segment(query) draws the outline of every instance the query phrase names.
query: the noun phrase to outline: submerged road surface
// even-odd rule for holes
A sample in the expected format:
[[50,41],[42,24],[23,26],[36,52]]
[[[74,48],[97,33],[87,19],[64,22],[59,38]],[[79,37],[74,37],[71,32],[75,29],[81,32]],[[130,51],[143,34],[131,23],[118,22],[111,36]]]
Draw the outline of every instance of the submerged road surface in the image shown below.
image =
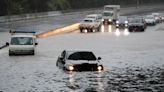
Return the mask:
[[[105,32],[97,33],[81,34],[77,31],[73,33],[66,34],[54,36],[47,38],[42,39],[38,39],[39,44],[37,47],[37,51],[35,56],[8,56],[8,48],[0,50],[0,86],[0,91],[9,92],[42,92],[46,91],[51,92],[89,92],[93,91],[98,92],[110,92],[117,91],[132,92],[136,91],[145,92],[162,92],[164,89],[164,53],[164,32],[163,28],[164,24],[159,24],[153,27],[148,27],[145,32],[141,32],[131,33],[128,35],[123,35],[116,36],[115,32]],[[104,65],[105,71],[100,73],[94,72],[79,72],[67,73],[61,70],[56,67],[56,62],[57,58],[64,49],[69,50],[86,50],[93,51],[96,55],[102,57],[102,64]],[[1,38],[7,38],[7,33],[1,33]]]
[[[98,33],[80,34],[78,30],[72,33],[64,34],[43,38],[38,39],[39,44],[36,48],[36,56],[8,56],[8,47],[0,50],[0,91],[5,92],[115,92],[164,92],[164,39],[164,24],[158,24],[158,25],[147,28],[145,32],[137,32],[131,33],[123,32],[127,30],[116,30],[113,26],[104,27],[104,31]],[[101,62],[104,66],[105,70],[99,73],[97,72],[79,72],[67,73],[61,70],[56,67],[56,62],[57,58],[63,50],[86,50],[93,51],[97,57],[99,56],[103,58]],[[25,23],[17,22],[11,24],[15,24],[13,28],[26,27],[33,28],[33,26],[37,27],[39,32],[48,30],[55,26],[60,26],[68,24],[64,22],[74,23],[80,21],[84,15],[78,14],[82,16],[76,17],[79,15],[60,16],[62,17],[53,18],[49,23],[46,19],[42,21],[44,25],[40,22]],[[9,32],[0,32],[0,45],[6,44],[4,43],[9,40],[10,36]],[[59,20],[62,19],[62,23],[54,22],[54,20]],[[4,28],[8,28],[6,24],[4,24]],[[66,22],[64,19],[68,19]]]

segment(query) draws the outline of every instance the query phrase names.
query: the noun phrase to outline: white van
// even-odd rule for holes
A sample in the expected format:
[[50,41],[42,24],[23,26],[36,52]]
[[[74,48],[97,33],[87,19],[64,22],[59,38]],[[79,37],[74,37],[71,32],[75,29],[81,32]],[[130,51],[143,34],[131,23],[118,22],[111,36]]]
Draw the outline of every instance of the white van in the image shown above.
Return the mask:
[[36,45],[37,45],[35,37],[34,39],[35,32],[33,31],[28,32],[30,31],[25,32],[27,31],[14,31],[12,32],[11,33],[11,39],[9,44],[7,41],[6,45],[9,45],[9,56],[14,55],[20,54],[18,55],[27,54],[34,55],[35,53],[35,49]]
[[120,9],[120,5],[105,5],[104,8],[102,16],[102,20],[103,24],[111,24],[115,23],[115,22],[119,16]]

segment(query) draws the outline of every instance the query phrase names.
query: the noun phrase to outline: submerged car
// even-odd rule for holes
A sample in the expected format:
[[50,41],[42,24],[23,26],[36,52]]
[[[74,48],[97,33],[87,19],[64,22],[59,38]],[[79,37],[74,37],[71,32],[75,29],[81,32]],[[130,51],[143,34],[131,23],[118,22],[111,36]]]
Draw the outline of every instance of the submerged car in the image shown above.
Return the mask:
[[147,26],[145,20],[143,18],[139,17],[134,17],[136,18],[129,18],[129,28],[128,26],[129,32],[144,32]]
[[116,28],[127,28],[128,26],[128,20],[127,16],[119,16],[116,22]]
[[64,50],[58,58],[56,63],[56,67],[57,66],[62,69],[66,71],[102,71],[103,69],[103,65],[100,63],[101,57],[96,58],[96,57],[92,52],[88,51],[68,51]]

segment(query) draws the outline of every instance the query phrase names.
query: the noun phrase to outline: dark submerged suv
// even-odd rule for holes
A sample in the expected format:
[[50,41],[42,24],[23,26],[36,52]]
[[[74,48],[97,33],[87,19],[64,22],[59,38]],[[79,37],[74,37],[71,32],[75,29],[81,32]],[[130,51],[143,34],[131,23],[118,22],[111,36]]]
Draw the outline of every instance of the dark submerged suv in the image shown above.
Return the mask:
[[62,69],[68,71],[102,71],[103,69],[103,65],[100,63],[101,57],[96,58],[94,54],[92,52],[88,51],[68,51],[64,50],[58,58],[56,63],[56,67],[57,66]]

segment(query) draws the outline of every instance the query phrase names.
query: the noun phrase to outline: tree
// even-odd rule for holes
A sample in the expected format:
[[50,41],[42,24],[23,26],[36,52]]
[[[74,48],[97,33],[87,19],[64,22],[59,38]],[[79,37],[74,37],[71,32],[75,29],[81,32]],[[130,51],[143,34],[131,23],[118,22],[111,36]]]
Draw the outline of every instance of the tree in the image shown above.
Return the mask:
[[66,0],[49,0],[47,3],[50,9],[53,10],[60,10],[69,9],[70,7],[70,5],[68,1]]

